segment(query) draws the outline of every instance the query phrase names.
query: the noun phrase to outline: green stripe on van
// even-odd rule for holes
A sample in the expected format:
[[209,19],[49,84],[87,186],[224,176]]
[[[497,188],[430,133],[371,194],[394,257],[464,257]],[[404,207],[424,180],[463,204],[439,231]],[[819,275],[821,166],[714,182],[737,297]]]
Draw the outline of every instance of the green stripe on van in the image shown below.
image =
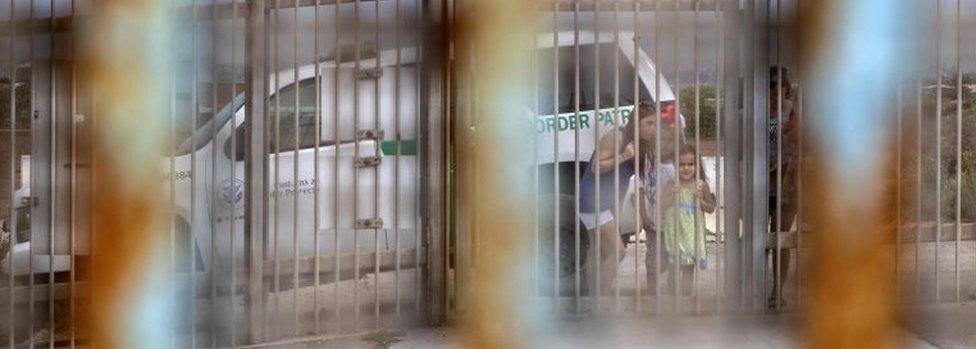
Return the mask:
[[[417,140],[399,140],[400,150],[400,155],[415,156],[417,155]],[[381,142],[381,150],[384,156],[393,156],[397,155],[398,142],[394,140],[387,140]]]

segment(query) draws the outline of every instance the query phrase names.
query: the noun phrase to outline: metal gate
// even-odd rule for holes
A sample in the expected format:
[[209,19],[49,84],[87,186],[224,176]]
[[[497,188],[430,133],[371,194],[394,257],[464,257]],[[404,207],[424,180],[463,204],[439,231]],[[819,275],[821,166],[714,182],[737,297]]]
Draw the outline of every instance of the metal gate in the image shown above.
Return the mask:
[[[524,63],[531,66],[531,100],[525,108],[533,111],[533,169],[534,205],[523,208],[532,212],[536,229],[531,240],[532,298],[562,314],[617,313],[713,313],[796,310],[806,303],[804,291],[811,267],[811,245],[803,239],[813,228],[805,213],[810,157],[805,143],[804,84],[801,78],[797,27],[802,15],[800,1],[534,1],[533,33],[526,46],[535,51]],[[880,250],[889,255],[900,304],[963,302],[976,298],[973,269],[966,262],[973,244],[971,142],[972,118],[969,111],[968,57],[965,10],[938,2],[921,22],[932,25],[923,29],[924,52],[941,54],[915,57],[925,68],[891,72],[900,77],[898,99],[889,101],[899,113],[889,118],[898,138],[892,144],[897,219],[898,231]],[[457,169],[457,185],[449,187],[462,203],[450,212],[452,252],[456,254],[451,295],[462,300],[480,287],[471,275],[477,275],[481,235],[478,214],[460,206],[478,201],[480,177],[501,175],[477,160]],[[490,121],[479,119],[478,62],[476,43],[457,41],[454,46],[461,60],[452,71],[457,87],[451,130],[457,154],[473,154],[483,147],[478,134]],[[691,154],[690,179],[711,202],[692,205],[676,196],[656,195],[679,176],[681,156]],[[686,205],[688,242],[675,243],[681,224],[669,210]],[[629,120],[651,114],[649,142],[638,142],[647,125]],[[601,151],[607,175],[593,175]],[[466,302],[451,303],[452,314],[465,314]],[[456,18],[464,18],[464,6],[458,5]],[[595,271],[592,259],[605,261]]]
[[[457,28],[465,1],[193,1],[172,2],[172,49],[159,53],[172,61],[165,92],[168,104],[159,187],[165,202],[173,313],[173,347],[259,346],[297,342],[431,323],[463,316],[476,288],[482,239],[469,187],[496,173],[463,155],[482,146],[477,135],[492,119],[475,119],[480,93],[468,79],[481,64]],[[793,309],[805,304],[805,276],[813,261],[803,237],[813,229],[806,217],[804,86],[800,77],[795,25],[801,16],[799,1],[677,1],[533,1],[533,33],[529,34],[530,102],[532,208],[530,297],[561,313],[713,313]],[[94,198],[113,189],[93,187],[100,173],[92,151],[105,97],[85,75],[80,28],[93,17],[88,5],[73,1],[0,0],[0,207],[1,341],[5,346],[84,345],[88,325],[78,320],[90,307]],[[886,247],[896,271],[901,304],[959,303],[976,300],[976,267],[970,263],[976,237],[976,199],[972,71],[965,11],[939,0],[932,8],[932,57],[920,57],[925,69],[899,71],[896,166],[897,233]]]
[[[426,257],[420,234],[421,171],[422,131],[427,118],[421,118],[421,4],[414,0],[341,2],[315,1],[175,1],[164,11],[173,44],[158,54],[172,60],[172,70],[165,73],[168,117],[159,133],[165,141],[159,196],[165,197],[169,259],[166,269],[174,272],[168,298],[173,312],[173,347],[200,347],[269,345],[351,335],[418,324],[425,317],[421,269]],[[98,169],[92,164],[93,124],[99,122],[99,104],[113,96],[98,95],[88,73],[82,47],[94,6],[74,2],[10,0],[0,4],[3,110],[3,221],[4,325],[0,338],[5,345],[72,345],[86,343],[89,327],[81,318],[91,307],[89,300],[93,197],[112,190],[92,186]]]

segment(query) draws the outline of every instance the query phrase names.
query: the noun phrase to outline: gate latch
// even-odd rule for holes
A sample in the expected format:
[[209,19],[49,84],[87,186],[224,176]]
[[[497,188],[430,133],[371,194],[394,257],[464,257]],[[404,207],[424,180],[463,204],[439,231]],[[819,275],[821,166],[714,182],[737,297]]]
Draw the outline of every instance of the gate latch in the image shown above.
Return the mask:
[[356,79],[362,80],[369,79],[378,79],[382,76],[383,72],[382,68],[377,68],[363,68],[356,70],[354,75]]
[[354,229],[379,229],[383,227],[383,222],[381,218],[370,219],[368,218],[366,219],[357,219],[354,224]]
[[384,131],[380,129],[373,130],[358,130],[356,135],[358,140],[367,139],[377,140],[378,141],[383,139],[385,135]]
[[375,167],[381,164],[381,156],[370,156],[368,157],[359,157],[355,159],[354,166],[358,168],[365,167]]

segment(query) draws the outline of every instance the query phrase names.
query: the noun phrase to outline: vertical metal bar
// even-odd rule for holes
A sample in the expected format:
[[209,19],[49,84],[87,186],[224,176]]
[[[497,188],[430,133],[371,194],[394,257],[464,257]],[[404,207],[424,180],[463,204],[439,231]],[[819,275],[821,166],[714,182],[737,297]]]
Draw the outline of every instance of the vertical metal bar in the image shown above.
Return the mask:
[[[353,77],[353,132],[356,134],[354,148],[354,159],[360,157],[359,140],[358,134],[359,128],[359,80]],[[354,11],[354,35],[355,49],[354,56],[355,58],[353,75],[360,70],[361,51],[360,36],[360,8],[360,0],[356,0]],[[354,263],[354,274],[355,280],[360,280],[359,231],[354,227],[353,231],[354,249],[353,247]],[[353,168],[353,186],[352,211],[354,220],[358,218],[359,192],[359,185],[358,170]],[[353,289],[354,295],[354,329],[358,329],[360,325],[360,295],[357,289]],[[379,51],[377,42],[377,55]]]
[[[895,232],[896,234],[894,246],[895,260],[894,258],[895,274],[895,299],[896,305],[901,305],[901,291],[900,258],[900,252],[902,241],[903,220],[902,217],[902,193],[901,189],[902,179],[902,130],[904,101],[903,98],[903,87],[902,78],[899,77],[897,89],[897,103],[896,148],[896,183],[895,188],[896,192],[895,196],[896,200],[896,220],[895,224],[896,228]],[[798,272],[801,269],[798,262]],[[797,277],[799,280],[799,272]]]
[[273,181],[274,213],[272,217],[273,245],[273,255],[274,271],[273,276],[274,310],[271,318],[272,332],[272,338],[279,339],[280,318],[280,262],[278,257],[279,247],[279,224],[281,189],[280,173],[281,113],[281,95],[282,91],[280,79],[281,75],[279,63],[280,56],[279,33],[279,23],[281,19],[280,8],[280,1],[276,1],[274,9],[272,39],[274,58],[273,56],[274,94],[274,132],[273,136],[274,152],[274,177]]
[[[77,217],[77,164],[78,160],[77,153],[77,109],[77,80],[75,67],[77,63],[77,58],[75,54],[75,40],[72,36],[69,40],[70,80],[70,112],[69,119],[71,124],[70,145],[71,166],[70,171],[70,222],[68,235],[69,255],[69,347],[74,349],[76,344],[76,286],[75,241]],[[175,147],[173,156],[170,160],[170,195],[171,205],[173,205],[175,192],[175,180],[171,177],[175,166]],[[170,268],[174,267],[175,257],[175,220],[171,222],[173,230],[171,230],[171,245]],[[171,110],[174,128],[172,134],[175,138],[175,89],[173,89]],[[75,18],[76,14],[75,1],[71,0],[70,5],[70,17]],[[175,281],[171,292],[175,295]],[[175,86],[175,71],[172,82]],[[12,88],[14,79],[10,79]],[[174,272],[172,280],[176,280]],[[174,340],[171,347],[175,347]],[[15,114],[11,114],[12,120]],[[171,337],[175,337],[175,332]]]
[[[70,311],[71,327],[71,347],[74,348],[75,341],[74,334],[74,300],[74,271],[74,233],[76,198],[76,175],[77,149],[76,134],[77,128],[75,95],[76,91],[76,80],[74,68],[76,60],[72,52],[71,75],[72,83],[71,92],[72,96],[71,109],[72,137],[71,142],[71,162],[72,166],[71,177],[71,222],[69,244],[72,251],[71,262],[71,307]],[[170,79],[170,128],[169,133],[170,149],[168,169],[169,193],[169,215],[175,216],[176,208],[175,200],[176,192],[175,159],[178,152],[178,145],[176,126],[176,98],[177,65],[173,63]],[[176,225],[176,217],[169,217],[170,251],[168,268],[173,281],[170,286],[170,292],[172,297],[170,307],[175,310],[179,305],[178,292],[177,248]],[[171,327],[169,348],[177,348],[178,320],[174,318]],[[175,13],[179,10],[175,0],[170,0],[170,10]],[[171,58],[174,62],[178,62],[179,56],[175,49]],[[72,1],[72,16],[74,19],[74,1]],[[174,30],[173,36],[178,37],[178,31]],[[74,46],[72,41],[72,51]]]
[[[237,51],[236,38],[236,22],[238,14],[238,0],[232,0],[231,18],[230,25],[231,57],[230,61],[231,71],[231,93],[230,108],[231,116],[230,123],[231,127],[230,142],[231,155],[230,170],[230,177],[231,183],[236,182],[237,140],[237,110],[234,102],[237,95],[236,69],[237,65],[236,55]],[[236,263],[236,210],[236,206],[232,206],[230,219],[229,234],[230,265],[229,269],[230,277],[230,293],[229,297],[230,321],[230,342],[231,348],[237,348],[237,309],[236,296],[237,292],[236,277],[238,269]]]
[[401,29],[401,0],[395,0],[395,11],[394,30],[396,54],[394,85],[394,121],[396,149],[394,168],[394,218],[395,250],[394,293],[395,313],[398,318],[401,311],[400,286],[401,258],[401,241],[400,202],[401,198],[400,191],[400,175],[402,151],[403,144],[402,141],[401,128],[400,101],[401,95],[400,91],[401,75],[402,47],[400,31]]
[[[540,260],[539,256],[540,252],[540,246],[541,230],[539,228],[541,220],[540,213],[541,196],[540,187],[541,178],[539,167],[539,143],[537,140],[533,146],[533,156],[534,160],[533,169],[533,188],[535,195],[533,203],[533,232],[534,230],[532,256],[533,254],[533,287],[532,298],[542,296],[541,291],[541,285]],[[535,118],[543,114],[539,101],[541,97],[539,90],[542,83],[539,78],[540,67],[539,66],[539,48],[540,44],[537,26],[533,28],[530,39],[532,43],[531,60],[532,88],[533,94],[533,109]]]
[[[661,242],[663,242],[662,233],[663,222],[661,209],[663,185],[658,184],[657,192],[654,205],[655,211],[655,235],[654,245],[655,251],[654,255],[655,261],[653,264],[654,285],[649,287],[654,287],[655,303],[654,311],[661,312],[661,306],[662,292],[658,278],[661,276],[662,256]],[[661,163],[661,103],[660,99],[661,77],[660,69],[655,69],[654,75],[655,83],[654,99],[655,107],[655,150],[653,172],[656,177],[660,173]],[[655,65],[660,63],[659,56],[660,20],[659,15],[660,5],[660,1],[654,1],[653,55],[652,59]]]
[[190,212],[189,233],[187,237],[187,285],[189,293],[189,319],[188,323],[191,348],[196,348],[195,285],[196,285],[194,276],[196,267],[195,253],[196,213],[197,163],[196,159],[197,147],[197,131],[199,112],[199,95],[198,91],[199,75],[197,64],[197,9],[196,0],[191,0],[191,58],[192,62],[191,109],[191,124],[189,128],[190,132],[191,177],[190,182]]
[[955,281],[955,302],[961,301],[960,288],[959,251],[961,239],[961,183],[962,179],[961,172],[962,161],[961,152],[962,144],[961,140],[962,124],[962,78],[961,57],[962,37],[960,17],[961,12],[961,0],[956,0],[956,34],[957,38],[956,49],[956,66],[957,70],[956,78],[957,82],[956,89],[956,155],[955,168],[956,166],[955,180],[956,186],[955,191],[956,195],[955,202],[955,230],[956,236],[954,257]]
[[[374,315],[375,327],[378,331],[380,327],[380,309],[379,286],[380,276],[379,237],[379,228],[374,228],[374,277],[375,281],[374,286]],[[375,30],[374,39],[376,49],[375,68],[378,72],[381,68],[381,62],[382,50],[380,44],[380,1],[374,1],[374,26]],[[374,185],[373,215],[371,218],[380,218],[379,205],[381,192],[379,183],[381,178],[380,174],[381,166],[376,166],[373,171]],[[381,78],[376,78],[374,82],[374,115],[373,122],[375,130],[381,130],[380,117],[380,88]],[[380,139],[376,139],[374,146],[374,155],[378,157],[381,155]]]
[[[619,2],[614,2],[613,16],[614,20],[614,49],[613,97],[613,113],[615,146],[619,146],[621,132],[619,131],[621,127],[620,119],[619,100],[619,54],[620,50],[619,33]],[[620,214],[620,199],[619,166],[620,160],[619,155],[619,151],[615,149],[614,182],[614,242],[614,270],[618,270],[619,254],[620,256],[619,245],[616,241],[621,235],[619,220]],[[620,312],[619,282],[613,282],[614,288],[614,308],[616,312]],[[615,280],[617,275],[616,271],[613,276]]]
[[[218,72],[217,59],[218,52],[217,45],[218,32],[217,15],[217,1],[213,1],[211,11],[211,113],[211,122],[212,126],[210,141],[211,149],[210,154],[211,164],[210,188],[217,188],[218,183],[216,175],[217,169],[217,137],[219,133],[217,121],[217,113],[219,109],[217,95]],[[217,314],[217,293],[216,289],[217,279],[216,267],[217,251],[216,217],[217,211],[216,207],[217,197],[217,190],[210,190],[209,216],[210,224],[210,266],[207,275],[210,282],[210,302],[211,314]],[[217,321],[210,320],[210,337],[211,347],[216,347],[218,334]],[[233,110],[230,124],[233,125]],[[231,219],[233,219],[233,210],[231,210]]]
[[268,180],[268,126],[268,76],[267,65],[269,60],[268,21],[265,0],[246,1],[248,12],[244,26],[243,59],[245,74],[247,104],[244,123],[245,187],[245,216],[242,242],[244,250],[243,266],[247,274],[247,284],[244,294],[247,323],[248,341],[255,342],[264,340],[266,333],[267,288],[265,282],[265,268],[268,208],[267,201],[269,191]]
[[783,114],[783,99],[784,81],[782,63],[780,54],[781,46],[781,31],[780,26],[782,25],[781,10],[782,4],[780,0],[776,0],[776,12],[775,14],[777,23],[775,37],[775,58],[777,69],[777,75],[776,146],[776,188],[775,227],[776,249],[775,253],[774,282],[775,283],[773,287],[776,292],[774,296],[774,309],[779,310],[783,292],[782,287],[785,271],[781,270],[783,249],[782,248],[782,233],[783,172],[783,123],[787,121]]
[[414,174],[415,178],[414,207],[415,218],[414,241],[415,264],[414,269],[414,307],[417,317],[423,316],[422,299],[423,283],[421,263],[421,237],[424,231],[421,207],[422,199],[422,174],[426,172],[421,165],[426,165],[421,160],[427,157],[431,154],[422,154],[421,151],[428,151],[420,148],[423,124],[421,122],[422,102],[426,99],[422,98],[421,89],[424,85],[421,74],[424,63],[426,48],[423,43],[424,35],[423,7],[418,0],[416,4],[414,34],[415,46],[414,79],[415,103],[414,133],[413,137],[417,142],[417,161]]
[[796,217],[795,224],[797,228],[796,231],[796,250],[794,268],[796,270],[795,281],[795,287],[797,295],[797,308],[802,306],[802,264],[801,256],[803,225],[803,206],[803,183],[802,176],[804,148],[803,117],[803,109],[802,88],[797,86],[796,97],[796,101],[797,131],[797,147],[796,170],[797,176],[795,183],[797,187],[796,206]]
[[334,16],[333,20],[335,41],[334,45],[333,108],[333,136],[334,152],[333,156],[334,162],[334,174],[333,186],[334,190],[333,205],[334,242],[333,249],[333,274],[334,300],[333,318],[336,333],[341,332],[340,309],[340,230],[340,218],[339,211],[340,195],[339,185],[340,181],[339,160],[340,138],[339,133],[340,127],[340,95],[341,53],[340,18],[340,6],[337,2],[334,6]]
[[[680,145],[683,131],[682,127],[684,123],[680,121],[681,117],[680,96],[680,63],[679,42],[680,30],[674,30],[672,34],[672,38],[674,73],[674,96],[675,118],[679,119],[675,127],[674,152],[674,161],[676,172],[680,169],[679,161]],[[681,289],[680,252],[680,248],[676,248],[676,256],[673,256],[674,290],[675,298],[674,309],[676,313],[681,313],[682,294]],[[680,5],[676,0],[673,10],[673,18],[676,27],[680,22]],[[674,204],[676,208],[680,206],[680,195],[676,195]],[[668,219],[675,219],[676,223],[681,222],[675,215],[669,215]],[[680,186],[680,175],[676,177],[676,181]],[[671,232],[676,235],[679,232]]]
[[[721,164],[724,158],[722,135],[722,86],[724,50],[724,38],[722,34],[723,20],[720,1],[716,1],[714,13],[715,19],[715,34],[717,42],[715,49],[715,105],[715,117],[716,131],[715,142],[716,146],[715,167],[715,181],[717,198],[716,203],[715,223],[716,231],[716,247],[715,260],[716,264],[715,283],[716,313],[722,313],[723,263],[724,254],[726,253],[722,219],[725,213],[722,168]],[[723,258],[718,256],[721,249]]]
[[292,59],[293,79],[292,83],[294,94],[293,126],[292,131],[293,135],[293,163],[292,190],[293,194],[292,225],[292,260],[293,266],[292,284],[293,298],[292,303],[293,327],[293,335],[298,336],[300,327],[298,307],[299,299],[298,255],[299,251],[299,221],[298,217],[299,205],[298,199],[300,191],[298,179],[300,141],[301,134],[298,130],[301,126],[299,119],[302,111],[300,101],[300,81],[298,61],[299,49],[298,51],[300,25],[298,19],[298,5],[297,1],[293,8],[293,36]]
[[935,256],[934,260],[935,276],[935,303],[940,303],[940,279],[939,266],[942,226],[942,190],[941,186],[942,182],[942,152],[941,148],[942,136],[942,87],[943,83],[941,57],[941,23],[942,17],[941,0],[936,2],[936,47],[935,54],[937,79],[936,92],[936,108],[935,112],[936,120],[936,144],[935,148],[936,156],[936,184],[935,188],[936,200],[935,227],[936,233]]
[[[602,231],[599,225],[602,211],[601,204],[601,173],[595,171],[596,180],[594,181],[595,189],[596,230],[595,237],[591,243],[592,244],[590,249],[595,254],[594,273],[595,286],[589,290],[595,301],[592,309],[597,312],[601,311],[601,302],[602,294],[601,283],[602,249],[601,245],[602,235]],[[595,160],[597,160],[596,168],[599,168],[601,137],[599,114],[600,106],[600,53],[599,49],[600,33],[599,18],[600,2],[594,2],[594,42],[593,46],[594,52],[594,105],[595,131],[594,135],[595,147],[594,154],[596,154]],[[556,41],[555,48],[558,53],[558,41]],[[555,99],[553,103],[558,104],[558,99]]]
[[[639,179],[642,173],[641,168],[645,157],[641,156],[641,143],[639,132],[640,116],[639,112],[640,102],[640,68],[641,64],[640,37],[640,2],[634,2],[633,62],[633,106],[631,117],[635,120],[634,124],[633,137],[635,144],[635,178]],[[641,217],[645,214],[643,208],[646,204],[643,200],[643,196],[639,195],[639,191],[635,190],[634,195],[636,204],[635,209],[634,262],[635,266],[634,276],[635,282],[635,305],[637,313],[642,313],[642,298],[640,280],[640,243],[638,237],[643,225]],[[642,183],[641,188],[647,188],[647,183]],[[649,239],[646,235],[644,239]]]
[[56,16],[55,11],[54,0],[50,0],[50,48],[49,57],[50,61],[49,84],[49,101],[50,153],[50,165],[49,182],[50,193],[49,202],[48,259],[48,336],[48,345],[50,349],[54,349],[54,267],[55,245],[55,236],[57,213],[57,175],[57,154],[57,100],[56,79],[55,46],[56,33],[54,29]]
[[[620,57],[620,47],[614,43],[613,82],[613,107],[614,109],[613,118],[613,229],[614,239],[620,239],[620,152],[622,149],[620,146],[621,135],[627,131],[620,123],[620,116],[618,112],[620,108],[620,71],[619,67]],[[613,263],[613,269],[614,271],[610,280],[613,284],[613,293],[614,309],[620,309],[620,284],[617,277],[620,266],[620,259],[614,259],[609,263]],[[599,72],[602,67],[600,64],[600,35],[597,33],[596,38],[597,44],[593,45],[596,57],[596,71]],[[596,92],[597,107],[593,109],[599,112],[600,96],[600,92]],[[614,254],[619,247],[619,245],[615,240],[614,243]],[[597,31],[600,27],[600,20],[596,21]],[[600,78],[596,79],[598,86]]]
[[917,303],[921,303],[921,272],[919,264],[922,224],[922,134],[922,76],[919,74],[916,81],[916,112],[917,116],[916,135],[916,211],[915,219],[916,225],[914,269],[915,275],[915,295]]
[[[29,21],[30,25],[29,44],[30,90],[29,112],[32,114],[31,121],[31,132],[33,135],[37,122],[37,118],[38,114],[37,109],[36,81],[37,67],[35,64],[35,29],[33,26],[35,19],[35,0],[30,0]],[[34,247],[36,240],[33,232],[34,224],[32,217],[32,230],[30,234],[30,245],[28,249],[28,281],[29,285],[28,292],[28,318],[29,336],[28,340],[30,349],[35,347],[35,315],[34,288],[35,284],[34,267]],[[35,184],[34,176],[30,175],[31,180],[30,187],[33,196],[40,192]],[[32,175],[36,166],[32,160],[31,169]],[[31,151],[32,155],[35,151],[34,146],[32,141]],[[32,211],[34,204],[31,204]]]
[[[553,152],[554,156],[553,169],[553,179],[554,193],[553,209],[554,214],[553,221],[553,258],[554,262],[553,289],[553,300],[555,309],[558,311],[560,306],[559,294],[560,282],[559,243],[559,224],[560,220],[559,203],[559,178],[558,155],[559,144],[558,139],[558,130],[555,130],[553,140]],[[559,110],[559,51],[558,28],[558,13],[560,1],[553,1],[553,59],[552,63],[553,79],[553,118],[558,118]]]
[[[580,3],[575,1],[573,11],[574,39],[574,91],[573,95],[574,111],[574,118],[578,121],[580,117],[580,64],[579,17]],[[575,293],[574,297],[575,303],[575,310],[578,314],[581,309],[581,285],[580,280],[581,274],[580,270],[581,244],[581,235],[579,219],[574,219],[575,255]],[[574,130],[574,205],[575,218],[580,216],[580,200],[579,196],[580,188],[580,183],[579,142],[579,129],[577,126]],[[558,50],[558,42],[553,47],[554,50]],[[556,158],[558,163],[558,153],[555,153]],[[558,131],[553,135],[558,137]],[[558,165],[554,168],[558,169]]]
[[[693,32],[693,51],[694,91],[695,125],[695,179],[696,187],[702,185],[703,173],[700,173],[701,165],[700,138],[701,119],[700,96],[699,51],[699,30],[700,2],[695,2],[694,7]],[[705,244],[705,242],[699,240],[699,235],[702,233],[699,227],[699,216],[702,212],[697,201],[694,208],[694,247],[695,264],[692,269],[692,292],[695,302],[695,314],[701,314],[701,305],[698,287],[698,265],[703,258],[707,260],[707,251],[705,256],[699,255],[698,243]],[[704,187],[708,185],[706,180]]]
[[[802,177],[803,149],[802,105],[802,89],[798,84],[794,98],[796,117],[797,146],[796,147],[796,177],[793,183],[797,189],[796,199],[794,203],[794,208],[796,217],[794,221],[796,228],[796,252],[794,258],[794,262],[795,276],[794,283],[796,295],[796,308],[802,306],[802,284],[801,277],[802,273],[801,256],[803,225]],[[797,0],[796,9],[794,13],[794,20],[799,22],[800,16],[799,10],[801,0]]]
[[[14,246],[18,243],[17,230],[16,198],[14,194],[16,190],[16,170],[17,156],[16,149],[17,141],[16,89],[17,79],[16,72],[17,66],[15,52],[16,30],[15,1],[10,1],[10,19],[8,29],[9,39],[8,64],[8,80],[10,84],[9,95],[9,114],[11,119],[9,136],[11,144],[10,149],[10,201],[9,220],[11,229],[10,246]],[[8,332],[9,347],[14,349],[16,329],[14,299],[14,293],[15,283],[13,261],[14,257],[13,248],[8,248],[7,262],[8,268]]]
[[[321,319],[319,299],[319,289],[321,268],[320,253],[320,224],[321,218],[319,194],[320,188],[320,151],[322,135],[322,117],[321,102],[322,96],[320,36],[320,20],[319,16],[320,0],[316,0],[314,6],[314,21],[313,25],[314,37],[314,57],[313,55],[315,89],[314,104],[315,113],[314,130],[315,137],[313,167],[314,174],[313,185],[313,227],[312,232],[313,236],[314,252],[313,298],[314,320],[315,327],[312,334],[321,334]],[[338,54],[336,57],[336,64],[338,64]]]

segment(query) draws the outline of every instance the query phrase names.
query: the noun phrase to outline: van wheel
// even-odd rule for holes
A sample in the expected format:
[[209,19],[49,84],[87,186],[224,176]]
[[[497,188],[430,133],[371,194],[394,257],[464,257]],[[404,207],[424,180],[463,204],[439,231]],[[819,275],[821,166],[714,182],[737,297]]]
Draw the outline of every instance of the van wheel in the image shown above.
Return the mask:
[[[558,288],[560,295],[565,296],[575,295],[577,279],[576,277],[577,265],[579,265],[579,283],[581,287],[581,294],[585,293],[586,287],[586,274],[585,261],[589,243],[588,235],[584,226],[579,223],[579,263],[577,263],[576,248],[577,235],[576,226],[578,219],[575,214],[574,203],[574,196],[562,194],[559,197],[559,224],[558,228],[559,240],[558,250],[559,266]],[[540,197],[539,205],[538,262],[540,292],[544,295],[552,295],[554,291],[553,283],[557,281],[553,271],[555,260],[553,255],[554,235],[557,231],[554,220],[553,198],[551,194]]]

